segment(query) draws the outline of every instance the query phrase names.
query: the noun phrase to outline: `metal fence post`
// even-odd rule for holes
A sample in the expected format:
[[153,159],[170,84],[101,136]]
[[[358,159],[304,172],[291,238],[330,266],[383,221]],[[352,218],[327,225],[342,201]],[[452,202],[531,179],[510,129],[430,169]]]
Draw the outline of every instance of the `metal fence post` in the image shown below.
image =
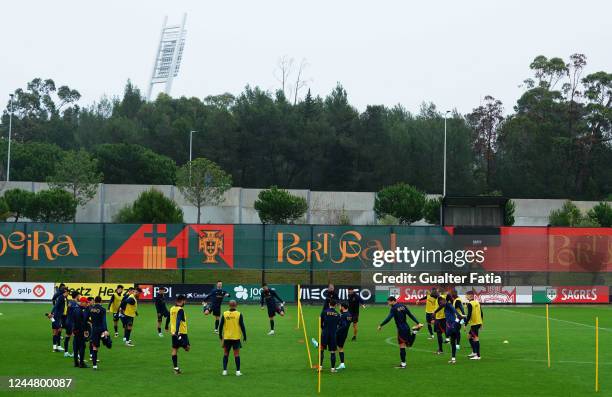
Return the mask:
[[[22,280],[23,282],[27,281],[27,273],[26,269],[27,255],[27,250],[24,249],[23,252],[22,274]],[[28,234],[27,229],[28,223],[24,223],[24,235],[27,236]]]
[[[310,275],[309,277],[310,281],[310,285],[313,285],[314,283],[314,270],[313,261],[312,259],[314,255],[311,255],[310,260]],[[310,240],[312,243],[313,239],[313,225],[309,225],[310,231]]]
[[265,246],[266,239],[265,241],[266,236],[265,229],[265,224],[263,224],[262,227],[262,255],[261,276],[261,284],[265,283],[265,264],[266,258],[265,251],[266,245]]
[[[102,222],[102,253],[101,257],[102,261],[102,266],[105,262],[105,258],[106,259],[105,255],[106,243],[106,224]],[[102,267],[101,270],[101,275],[102,283],[106,282],[106,269]]]

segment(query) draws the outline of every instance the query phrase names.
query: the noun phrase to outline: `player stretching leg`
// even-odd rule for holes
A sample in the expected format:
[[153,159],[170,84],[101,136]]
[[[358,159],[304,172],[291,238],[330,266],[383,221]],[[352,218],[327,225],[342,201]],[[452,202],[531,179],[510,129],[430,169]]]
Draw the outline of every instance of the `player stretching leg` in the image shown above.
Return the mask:
[[352,315],[349,309],[349,305],[346,303],[342,303],[340,310],[340,317],[338,326],[336,334],[336,340],[339,353],[340,365],[336,369],[338,370],[347,368],[345,366],[344,344],[348,336],[348,333],[351,323],[353,323]]
[[213,332],[218,333],[219,331],[219,321],[221,313],[221,308],[224,297],[228,297],[231,295],[229,293],[222,289],[222,282],[217,280],[216,288],[214,289],[208,294],[203,298],[205,302],[212,300],[209,304],[203,303],[204,307],[204,314],[206,315],[213,314],[215,318],[215,326]]
[[110,299],[108,310],[113,316],[114,337],[118,337],[118,326],[120,306],[122,302],[123,297],[122,296],[124,287],[122,285],[118,285],[115,290]]
[[453,305],[453,298],[452,294],[448,294],[446,298],[446,303],[444,303],[444,306],[440,306],[435,312],[444,310],[445,314],[446,331],[446,335],[450,338],[451,348],[451,359],[448,364],[456,364],[456,354],[458,342],[457,343],[458,334],[460,333],[461,325],[461,319],[454,306]]
[[264,283],[262,286],[262,292],[260,300],[261,307],[262,311],[264,307],[264,303],[266,304],[270,325],[270,330],[268,335],[274,335],[275,331],[274,329],[275,325],[274,318],[277,312],[281,316],[285,316],[284,306],[284,302],[275,291],[269,288],[267,284]]
[[223,370],[222,375],[227,375],[227,369],[229,354],[229,350],[233,348],[236,368],[236,376],[241,376],[240,366],[241,364],[239,355],[241,346],[240,342],[241,338],[246,342],[247,338],[246,331],[242,314],[236,310],[237,306],[236,301],[232,300],[229,303],[229,310],[224,312],[220,322],[219,337],[221,341],[221,345],[224,350],[223,363]]
[[131,334],[133,327],[134,318],[138,315],[137,306],[138,308],[138,297],[142,291],[139,287],[135,289],[133,289],[133,293],[128,296],[122,303],[120,309],[123,315],[122,320],[124,327],[125,331],[124,335],[125,345],[129,347],[133,347],[134,346],[131,340]]
[[483,312],[480,303],[475,298],[474,291],[469,291],[466,295],[468,300],[467,307],[468,312],[467,313],[466,323],[470,328],[468,336],[468,339],[472,348],[472,352],[468,357],[472,360],[480,360],[480,350],[479,331],[482,327],[483,321]]
[[188,336],[186,315],[183,308],[186,300],[185,295],[179,295],[176,300],[176,304],[171,308],[169,317],[171,322],[170,329],[172,336],[172,348],[171,353],[174,372],[180,375],[181,371],[178,365],[178,349],[183,348],[187,353],[190,349],[190,344]]
[[428,339],[434,339],[433,329],[435,321],[434,312],[438,305],[437,306],[438,291],[436,287],[432,287],[430,291],[423,297],[418,300],[421,301],[426,300],[425,312],[426,314],[426,321],[429,334]]
[[[406,369],[406,346],[412,346],[416,337],[415,333],[423,327],[423,326],[410,311],[405,305],[397,302],[395,297],[391,296],[387,300],[388,305],[391,307],[389,315],[385,319],[378,327],[379,332],[393,317],[397,330],[397,339],[400,350],[400,365],[395,367],[401,369]],[[408,325],[407,320],[407,316],[416,323],[416,326],[411,329]]]

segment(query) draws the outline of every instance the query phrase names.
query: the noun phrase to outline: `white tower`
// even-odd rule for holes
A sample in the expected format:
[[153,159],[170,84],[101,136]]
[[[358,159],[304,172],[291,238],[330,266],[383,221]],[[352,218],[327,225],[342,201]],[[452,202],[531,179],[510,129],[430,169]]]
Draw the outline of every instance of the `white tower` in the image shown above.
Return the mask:
[[184,13],[181,25],[175,25],[167,26],[167,15],[164,19],[159,44],[147,93],[147,100],[151,100],[152,89],[155,84],[165,83],[164,92],[169,95],[172,87],[173,78],[177,76],[179,71],[182,58],[185,41],[186,29],[185,31],[186,15]]

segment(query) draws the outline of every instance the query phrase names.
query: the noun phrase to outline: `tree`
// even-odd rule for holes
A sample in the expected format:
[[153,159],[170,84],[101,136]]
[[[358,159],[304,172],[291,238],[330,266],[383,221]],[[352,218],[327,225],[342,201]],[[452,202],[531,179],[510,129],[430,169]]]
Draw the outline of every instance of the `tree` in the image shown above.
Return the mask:
[[603,201],[595,205],[592,209],[588,211],[587,215],[589,219],[597,223],[602,227],[612,227],[612,207],[609,202]]
[[[65,152],[58,146],[54,144],[35,142],[22,143],[13,142],[11,146],[11,181],[27,181],[44,182],[49,175],[54,173],[57,165],[62,159]],[[2,158],[6,159],[8,146],[5,140],[0,143],[0,151],[2,154]],[[3,179],[6,179],[4,174]]]
[[400,183],[383,188],[378,192],[375,199],[374,210],[378,219],[388,215],[397,218],[400,223],[408,225],[423,218],[423,208],[425,204],[426,198],[425,194],[416,188],[405,183]]
[[232,187],[232,178],[215,163],[205,158],[198,158],[180,167],[177,173],[177,185],[180,191],[187,201],[197,207],[197,223],[200,223],[201,213],[202,206],[216,206],[223,202],[223,194]]
[[497,147],[498,132],[504,118],[502,102],[488,95],[484,99],[484,103],[472,111],[466,118],[474,133],[473,142],[473,149],[481,168],[485,169],[485,181],[486,191],[491,190],[492,176],[494,165],[495,154]]
[[114,222],[127,223],[183,223],[183,211],[175,202],[165,196],[159,191],[155,189],[151,189],[141,193],[131,206],[124,207],[114,218]]
[[567,200],[560,209],[552,210],[549,215],[549,224],[552,226],[565,226],[570,227],[578,225],[582,219],[582,215],[578,207],[574,203],[569,200]]
[[73,196],[78,205],[82,207],[94,197],[98,188],[98,184],[102,181],[103,175],[97,171],[97,162],[87,151],[81,150],[67,152],[65,156],[57,166],[55,173],[48,179],[49,184],[51,188],[62,189],[68,190]]
[[260,191],[258,198],[254,203],[254,207],[257,212],[262,223],[267,224],[292,224],[305,215],[308,208],[307,202],[304,198],[291,194],[286,190],[280,189],[273,185],[270,189]]
[[8,205],[4,197],[0,197],[0,221],[4,222],[8,219],[7,218],[11,216],[11,213]]
[[18,222],[19,218],[23,216],[27,211],[28,207],[34,198],[35,194],[32,192],[21,189],[16,188],[14,189],[10,189],[4,192],[3,198],[7,204],[12,217],[14,217],[14,222]]
[[53,189],[43,190],[35,194],[33,198],[30,202],[24,215],[28,218],[35,222],[69,222],[75,219],[78,203],[72,194],[62,189],[52,188]]
[[439,198],[427,199],[423,208],[423,217],[427,223],[431,224],[436,225],[440,224],[440,214],[442,202],[442,197],[437,197]]
[[505,205],[504,212],[504,226],[513,226],[515,222],[515,216],[514,218],[515,210],[516,206],[514,201],[512,200],[508,200]]
[[120,143],[116,144],[104,144],[94,147],[92,154],[96,160],[99,172],[104,175],[104,182],[116,184],[149,184],[170,185],[175,183],[176,177],[176,165],[173,159],[166,156],[158,154],[149,149],[139,145],[133,144]]

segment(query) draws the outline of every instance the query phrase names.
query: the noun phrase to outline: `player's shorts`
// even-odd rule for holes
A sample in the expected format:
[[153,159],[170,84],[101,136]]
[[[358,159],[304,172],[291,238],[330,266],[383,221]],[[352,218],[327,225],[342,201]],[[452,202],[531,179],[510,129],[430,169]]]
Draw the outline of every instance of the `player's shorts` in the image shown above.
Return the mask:
[[447,323],[447,325],[445,333],[447,337],[456,336],[460,335],[460,330],[461,326],[459,322],[454,322],[450,323]]
[[444,333],[446,330],[446,319],[436,319],[434,324],[435,332],[437,332]]
[[89,338],[91,342],[91,344],[97,348],[101,347],[100,346],[100,343],[104,330],[100,329],[92,329]]
[[157,308],[156,307],[157,313],[157,319],[158,321],[162,321],[162,318],[165,317],[169,317],[170,315],[169,311],[166,308],[165,312],[164,310],[157,310]]
[[477,324],[479,325],[472,325],[470,329],[469,334],[473,337],[478,337],[479,335],[479,331],[481,327],[481,324]]
[[416,338],[415,334],[414,334],[410,328],[406,327],[407,328],[399,328],[397,334],[397,338],[398,344],[405,344],[409,346],[412,346]]
[[269,306],[267,307],[268,317],[274,317],[276,315],[277,311],[277,310],[276,306],[272,307]]
[[340,332],[336,334],[336,343],[338,347],[343,348],[346,340],[348,336],[348,330],[345,332]]
[[118,321],[120,317],[119,318],[119,313],[117,312],[118,313],[113,313],[113,319],[114,321]]
[[219,306],[212,306],[212,312],[213,316],[220,317],[221,315],[221,307]]
[[123,315],[125,316],[120,317],[122,322],[123,326],[126,327],[129,325],[133,325],[134,319],[134,317]]
[[321,346],[323,350],[326,350],[333,351],[337,350],[337,345],[336,334],[329,335],[323,334],[321,340]]
[[426,313],[426,323],[429,324],[433,321],[435,320],[434,315],[433,313]]
[[180,337],[176,335],[172,335],[172,348],[178,349],[179,348],[186,348],[190,346],[190,343],[187,334],[181,334]]
[[55,329],[60,329],[62,328],[62,324],[61,317],[59,318],[54,317],[51,326],[52,324],[52,329],[57,330]]
[[232,340],[224,339],[223,341],[223,345],[224,349],[228,351],[232,349],[237,350],[241,348],[242,346],[240,340]]
[[351,313],[352,317],[352,323],[358,323],[359,319],[359,314],[358,312],[356,313]]

